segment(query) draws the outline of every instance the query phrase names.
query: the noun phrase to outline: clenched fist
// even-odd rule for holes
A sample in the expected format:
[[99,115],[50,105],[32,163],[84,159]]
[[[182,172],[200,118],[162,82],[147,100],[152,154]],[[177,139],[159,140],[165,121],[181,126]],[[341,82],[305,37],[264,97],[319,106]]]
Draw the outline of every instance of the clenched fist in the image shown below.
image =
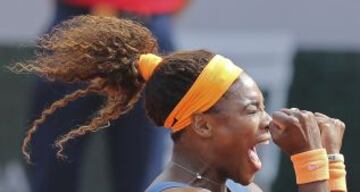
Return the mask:
[[337,119],[331,118],[321,113],[315,113],[315,117],[317,121],[319,128],[320,128],[321,140],[323,146],[327,151],[328,154],[339,153],[341,149],[343,137],[345,129],[345,125],[341,120]]
[[272,116],[273,120],[270,124],[270,132],[272,136],[273,141],[284,151],[290,156],[299,153],[316,149],[322,148],[320,132],[317,121],[315,116],[312,112],[300,110],[295,108],[290,109],[283,109],[274,113]]

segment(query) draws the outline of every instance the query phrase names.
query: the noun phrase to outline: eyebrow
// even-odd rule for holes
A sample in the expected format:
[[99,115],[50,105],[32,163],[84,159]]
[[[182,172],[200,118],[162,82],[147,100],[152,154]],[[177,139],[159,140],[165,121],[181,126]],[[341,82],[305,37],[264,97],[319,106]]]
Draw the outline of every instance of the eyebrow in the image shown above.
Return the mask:
[[265,108],[265,105],[259,101],[257,100],[250,100],[250,101],[246,103],[244,107],[246,108],[247,106],[252,105],[256,105],[256,106]]

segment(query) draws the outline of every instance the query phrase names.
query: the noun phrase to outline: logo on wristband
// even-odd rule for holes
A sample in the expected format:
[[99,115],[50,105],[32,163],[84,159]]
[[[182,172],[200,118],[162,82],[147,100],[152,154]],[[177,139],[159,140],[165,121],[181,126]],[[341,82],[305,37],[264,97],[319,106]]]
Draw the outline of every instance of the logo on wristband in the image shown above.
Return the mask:
[[315,164],[309,164],[307,167],[307,168],[309,171],[313,171],[319,168],[320,168],[320,166]]

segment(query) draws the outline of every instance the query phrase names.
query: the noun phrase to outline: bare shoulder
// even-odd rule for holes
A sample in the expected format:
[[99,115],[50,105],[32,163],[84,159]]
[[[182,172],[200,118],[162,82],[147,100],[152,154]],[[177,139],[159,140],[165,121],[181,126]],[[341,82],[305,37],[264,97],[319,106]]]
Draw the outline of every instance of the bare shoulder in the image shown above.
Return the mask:
[[194,188],[191,187],[187,188],[178,188],[165,190],[164,192],[212,192],[208,190],[207,189],[199,188]]

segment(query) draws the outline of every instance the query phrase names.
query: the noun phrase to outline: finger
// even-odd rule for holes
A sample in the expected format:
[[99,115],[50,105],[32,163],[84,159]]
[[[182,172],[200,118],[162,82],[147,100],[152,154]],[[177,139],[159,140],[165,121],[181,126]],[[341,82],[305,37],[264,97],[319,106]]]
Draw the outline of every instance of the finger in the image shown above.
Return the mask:
[[337,127],[341,127],[341,128],[345,129],[345,125],[346,126],[344,122],[340,120],[335,118],[331,118],[331,119],[333,122]]
[[324,120],[325,121],[330,119],[330,118],[320,115],[319,115],[315,113],[314,114],[315,118],[320,120]]
[[294,116],[296,117],[303,112],[305,112],[305,110],[301,110],[297,108],[295,108],[285,109],[287,108],[281,110],[281,111],[289,115],[290,116]]
[[320,116],[316,114],[314,114],[315,117],[317,121],[325,122],[326,121],[330,119],[323,116]]
[[320,132],[321,133],[322,133],[324,129],[328,127],[328,126],[325,125],[329,122],[329,119],[327,119],[323,117],[319,116],[315,116],[315,121],[316,119]]
[[298,116],[299,118],[299,114],[302,112],[297,108],[291,108],[289,109],[282,109],[281,111],[285,113],[290,117],[292,117],[296,119],[298,120],[296,121],[299,121]]
[[272,121],[269,125],[269,131],[274,142],[276,143],[277,139],[278,138],[279,138],[281,134],[282,134],[284,129],[280,128],[278,125],[273,122]]
[[319,134],[323,131],[320,128],[313,112],[304,110],[301,111],[305,114],[305,115],[307,123],[315,127],[311,127],[312,129],[312,133],[318,134],[317,133]]
[[309,111],[304,110],[300,111],[299,109],[299,111],[293,110],[293,114],[299,121],[302,126],[303,127],[307,125],[308,123],[315,124],[317,125],[317,121],[316,121],[313,113]]
[[314,122],[312,123],[317,123],[315,116],[316,115],[312,112],[307,110],[302,110],[300,111],[307,115],[308,119],[312,121]]
[[287,126],[292,125],[299,123],[298,119],[293,116],[290,116],[285,113],[281,111],[278,111],[274,113],[272,117],[273,117],[273,122],[282,129],[285,129]]
[[300,109],[293,107],[291,108],[290,109],[290,110],[295,111],[300,111]]
[[272,119],[273,119],[272,123],[274,123],[281,129],[285,129],[286,127],[287,122],[286,121],[288,115],[280,111],[277,111],[272,114]]
[[290,115],[293,111],[301,111],[297,108],[293,108],[295,107],[291,108],[284,108],[280,110]]
[[305,116],[309,121],[313,121],[313,123],[317,123],[315,117],[314,113],[310,111],[305,110],[301,110],[302,113],[306,115]]
[[291,114],[292,116],[292,110],[293,112],[294,108],[288,109],[285,108],[280,110],[290,116]]
[[330,117],[324,114],[319,112],[315,112],[315,114],[314,112],[315,116],[326,118],[330,118]]
[[301,110],[301,112],[310,114],[310,115],[314,116],[314,113],[310,111],[306,110]]
[[[330,117],[329,117],[322,113],[316,112],[314,113],[315,117],[316,121],[317,121],[318,125],[328,124],[329,123],[333,123]],[[319,126],[320,130],[321,132],[323,128],[323,126]]]
[[300,112],[301,111],[297,108],[293,108],[289,109],[283,108],[285,109],[280,110],[285,113],[289,116],[291,122],[295,124],[298,123],[300,123],[299,119],[297,118],[295,114],[296,112]]

